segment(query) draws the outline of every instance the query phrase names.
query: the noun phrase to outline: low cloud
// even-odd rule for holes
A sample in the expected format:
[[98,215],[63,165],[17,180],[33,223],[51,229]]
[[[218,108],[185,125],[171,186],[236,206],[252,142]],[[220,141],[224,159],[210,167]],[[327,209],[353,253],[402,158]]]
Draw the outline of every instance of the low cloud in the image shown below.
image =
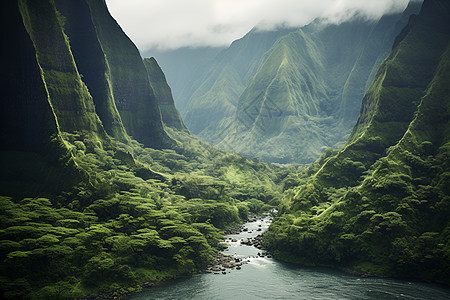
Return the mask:
[[317,18],[321,18],[331,23],[341,23],[355,17],[377,20],[384,14],[399,12],[405,9],[410,0],[265,0],[126,0],[106,0],[109,10],[113,16],[142,52],[154,48],[161,50],[185,47],[214,46],[227,46],[234,40],[243,36],[255,26],[262,30],[269,30],[282,26],[297,27],[305,25]]

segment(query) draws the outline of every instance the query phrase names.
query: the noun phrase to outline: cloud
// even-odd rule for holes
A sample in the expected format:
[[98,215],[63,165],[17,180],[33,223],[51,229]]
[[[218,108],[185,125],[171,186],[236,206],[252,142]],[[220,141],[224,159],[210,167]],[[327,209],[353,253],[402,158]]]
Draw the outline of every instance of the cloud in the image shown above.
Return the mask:
[[215,46],[227,46],[234,40],[243,36],[255,26],[263,30],[269,30],[280,26],[299,27],[307,24],[316,18],[322,18],[331,23],[341,23],[356,16],[368,19],[379,19],[383,14],[398,12],[404,10],[409,0],[403,0],[242,0],[106,0],[110,12],[142,52],[151,48],[166,49],[174,49],[182,47]]

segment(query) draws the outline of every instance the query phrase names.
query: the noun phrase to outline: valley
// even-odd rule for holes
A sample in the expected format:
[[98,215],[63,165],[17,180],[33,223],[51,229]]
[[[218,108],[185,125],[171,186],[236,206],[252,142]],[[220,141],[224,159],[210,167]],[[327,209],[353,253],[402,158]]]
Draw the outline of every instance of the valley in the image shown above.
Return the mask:
[[[446,299],[450,293],[450,179],[449,141],[450,75],[450,3],[444,0],[411,1],[403,10],[373,19],[355,18],[335,24],[318,19],[300,27],[279,27],[264,31],[256,27],[228,47],[185,49],[168,53],[164,64],[154,57],[145,57],[111,14],[104,0],[11,0],[1,11],[5,44],[0,57],[2,65],[0,127],[0,299],[80,299],[126,297],[132,299],[165,298],[287,298],[359,298],[364,299],[401,297]],[[219,254],[231,254],[236,263],[233,270],[211,267]],[[253,216],[278,211],[271,221],[248,222]],[[244,224],[246,231],[227,234],[228,229]],[[255,247],[253,238],[263,232]],[[341,269],[370,278],[346,274]],[[164,71],[173,54],[174,62]],[[222,248],[226,238],[228,250]]]

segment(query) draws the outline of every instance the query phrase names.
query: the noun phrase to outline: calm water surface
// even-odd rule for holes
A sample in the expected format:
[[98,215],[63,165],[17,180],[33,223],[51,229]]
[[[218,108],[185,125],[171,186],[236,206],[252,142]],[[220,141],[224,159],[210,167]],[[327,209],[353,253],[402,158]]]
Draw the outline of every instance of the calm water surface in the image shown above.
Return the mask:
[[263,231],[267,230],[269,223],[268,219],[244,224],[249,230],[236,235],[226,236],[239,240],[235,242],[227,241],[229,248],[223,252],[241,258],[247,258],[249,264],[244,264],[241,270],[227,270],[227,275],[210,273],[200,274],[187,278],[171,281],[156,287],[149,288],[140,293],[130,296],[128,300],[161,299],[322,299],[445,299],[450,299],[450,289],[437,285],[389,279],[373,278],[361,278],[333,270],[317,268],[304,268],[283,263],[270,258],[262,258],[257,255],[261,251],[251,246],[240,245],[240,239],[257,236],[260,232],[256,231],[259,227]]

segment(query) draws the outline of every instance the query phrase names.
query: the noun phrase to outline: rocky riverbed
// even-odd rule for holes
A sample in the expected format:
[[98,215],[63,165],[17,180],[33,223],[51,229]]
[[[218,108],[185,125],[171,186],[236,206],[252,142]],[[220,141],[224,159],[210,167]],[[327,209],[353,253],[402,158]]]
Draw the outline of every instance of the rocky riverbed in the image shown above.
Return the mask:
[[[270,215],[266,215],[262,216],[249,218],[248,222],[242,225],[238,225],[227,229],[225,238],[222,244],[224,246],[223,251],[218,253],[213,262],[207,267],[206,272],[217,274],[226,274],[234,270],[241,270],[242,266],[248,263],[253,259],[262,258],[271,258],[271,255],[261,250],[262,248],[263,234],[268,228],[272,219]],[[227,253],[233,253],[231,255]]]

